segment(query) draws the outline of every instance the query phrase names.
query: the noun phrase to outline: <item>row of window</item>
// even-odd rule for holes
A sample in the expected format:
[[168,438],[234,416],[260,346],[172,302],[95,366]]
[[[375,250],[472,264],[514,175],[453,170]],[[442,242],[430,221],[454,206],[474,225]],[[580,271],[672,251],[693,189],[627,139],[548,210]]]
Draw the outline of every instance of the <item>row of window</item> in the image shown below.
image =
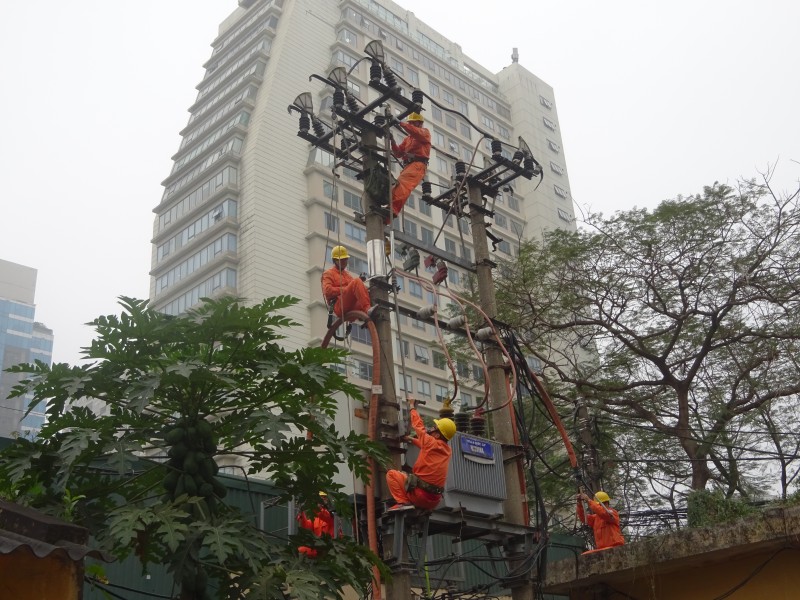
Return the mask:
[[198,92],[198,95],[195,102],[198,102],[219,87],[229,76],[237,71],[243,66],[249,62],[256,53],[263,52],[268,53],[271,48],[271,40],[264,38],[252,46],[249,50],[221,72],[216,74],[210,83],[201,88]]
[[238,183],[238,170],[234,167],[229,167],[224,168],[206,181],[180,201],[159,216],[158,231],[162,231],[166,227],[205,202],[213,195],[226,185]]
[[258,21],[261,16],[265,14],[272,4],[282,9],[283,4],[283,0],[269,0],[260,8],[228,32],[225,38],[216,43],[212,52],[212,57],[214,57],[238,39],[240,33],[246,30]]
[[237,213],[237,204],[234,200],[226,199],[186,227],[181,231],[157,247],[157,262],[174,253],[196,236],[200,234],[227,217],[236,217]]
[[207,76],[213,73],[222,66],[226,64],[244,48],[260,35],[267,29],[275,30],[277,26],[277,17],[272,16],[265,19],[255,28],[244,36],[220,58],[208,66],[207,71]]
[[155,284],[155,293],[159,294],[168,288],[176,284],[209,263],[219,255],[225,252],[236,252],[237,248],[237,239],[235,235],[230,233],[220,236],[209,244],[156,279]]
[[251,85],[241,91],[222,106],[211,116],[196,129],[184,136],[181,142],[179,150],[181,150],[207,131],[222,119],[229,115],[235,108],[239,104],[245,100],[255,98],[258,90],[257,86]]
[[235,290],[237,283],[237,274],[235,269],[230,268],[226,268],[216,273],[200,284],[166,305],[161,310],[164,314],[175,315],[183,313],[188,309],[198,304],[201,298],[207,297],[211,297],[218,291],[224,288]]
[[387,9],[374,0],[357,0],[357,2],[363,6],[369,11],[388,24],[392,27],[399,30],[403,33],[407,35],[409,31],[407,22],[397,15]]
[[239,137],[234,137],[228,141],[207,157],[199,164],[175,181],[166,187],[162,198],[162,202],[166,200],[176,192],[181,189],[194,180],[203,172],[209,168],[214,164],[230,154],[239,155],[244,142],[243,138]]
[[207,150],[234,127],[240,124],[246,126],[249,122],[250,113],[246,111],[242,111],[206,138],[197,146],[188,153],[175,161],[171,173],[175,173],[198,156]]
[[262,77],[267,64],[263,61],[259,60],[249,67],[222,89],[212,98],[208,100],[192,114],[189,120],[189,125],[199,119],[229,95],[232,91],[241,86],[244,81],[249,78],[255,76]]

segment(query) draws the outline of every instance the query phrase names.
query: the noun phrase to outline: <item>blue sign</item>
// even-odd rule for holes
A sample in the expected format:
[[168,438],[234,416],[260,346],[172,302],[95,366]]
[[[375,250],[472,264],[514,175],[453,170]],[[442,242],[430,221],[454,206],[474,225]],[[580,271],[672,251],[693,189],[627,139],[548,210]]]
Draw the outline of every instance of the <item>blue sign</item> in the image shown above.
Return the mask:
[[460,440],[462,453],[466,456],[472,456],[494,461],[494,449],[490,441],[465,436],[461,435]]

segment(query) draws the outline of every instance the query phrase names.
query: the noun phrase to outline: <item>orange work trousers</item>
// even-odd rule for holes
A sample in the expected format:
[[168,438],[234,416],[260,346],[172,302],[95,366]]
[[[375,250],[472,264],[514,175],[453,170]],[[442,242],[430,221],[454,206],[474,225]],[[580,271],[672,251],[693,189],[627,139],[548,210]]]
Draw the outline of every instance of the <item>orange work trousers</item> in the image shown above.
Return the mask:
[[434,510],[441,500],[441,495],[437,494],[433,494],[418,487],[406,492],[406,487],[407,475],[401,471],[395,470],[389,470],[386,474],[386,479],[389,490],[393,497],[398,503],[407,504],[411,504],[424,510]]
[[395,216],[400,213],[413,190],[417,187],[424,177],[427,170],[427,164],[420,162],[411,162],[402,170],[398,177],[392,192],[392,211]]
[[360,278],[356,277],[343,288],[334,306],[334,313],[341,318],[346,313],[354,310],[361,311],[366,313],[371,306],[369,294],[364,283]]

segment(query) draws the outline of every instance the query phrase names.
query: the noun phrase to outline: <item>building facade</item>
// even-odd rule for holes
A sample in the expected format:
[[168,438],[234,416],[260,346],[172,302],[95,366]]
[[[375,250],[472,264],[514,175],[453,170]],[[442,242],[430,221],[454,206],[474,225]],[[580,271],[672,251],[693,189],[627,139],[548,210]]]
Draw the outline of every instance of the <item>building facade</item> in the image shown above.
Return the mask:
[[0,437],[10,438],[17,435],[35,436],[45,420],[45,405],[39,405],[25,417],[31,398],[27,396],[10,399],[8,395],[13,387],[23,378],[19,375],[5,372],[9,367],[21,363],[30,363],[39,360],[49,365],[52,361],[53,332],[41,323],[35,321],[35,306],[34,302],[37,273],[35,269],[0,259],[0,363],[2,367],[0,374]]
[[[519,64],[516,58],[498,74],[491,73],[463,54],[460,47],[390,0],[347,0],[324,2],[309,0],[240,0],[232,14],[222,23],[190,114],[161,201],[155,209],[150,296],[153,307],[173,315],[185,311],[203,298],[232,293],[251,302],[288,293],[301,301],[286,314],[302,325],[290,332],[285,344],[292,349],[320,342],[326,331],[327,312],[320,287],[323,270],[331,266],[330,248],[341,243],[351,252],[350,271],[366,271],[366,230],[354,214],[364,211],[357,172],[337,164],[341,160],[297,137],[297,118],[287,115],[287,107],[301,91],[312,91],[315,113],[323,120],[330,120],[332,89],[308,78],[311,74],[325,75],[335,66],[347,67],[349,91],[364,103],[378,96],[369,86],[369,61],[359,62],[369,41],[382,40],[388,65],[397,74],[406,95],[419,88],[441,107],[425,99],[423,112],[434,143],[427,178],[438,189],[450,187],[456,160],[480,165],[491,155],[490,142],[477,132],[478,128],[513,147],[522,136],[544,169],[544,181],[519,179],[496,199],[493,233],[501,239],[494,250],[498,260],[514,258],[519,241],[556,227],[574,229],[574,212],[553,89]],[[397,391],[407,390],[434,407],[454,390],[444,354],[432,325],[402,317],[395,347]],[[403,219],[394,226],[427,244],[433,244],[469,262],[473,260],[468,223],[422,202],[419,188],[407,203]],[[368,389],[372,375],[371,342],[368,330],[354,326],[351,336],[352,378]],[[454,401],[473,406],[483,397],[482,372],[478,360],[457,362],[461,393]],[[398,301],[410,307],[434,303],[434,293],[401,277]],[[451,265],[446,279],[449,290],[462,290],[468,274]]]

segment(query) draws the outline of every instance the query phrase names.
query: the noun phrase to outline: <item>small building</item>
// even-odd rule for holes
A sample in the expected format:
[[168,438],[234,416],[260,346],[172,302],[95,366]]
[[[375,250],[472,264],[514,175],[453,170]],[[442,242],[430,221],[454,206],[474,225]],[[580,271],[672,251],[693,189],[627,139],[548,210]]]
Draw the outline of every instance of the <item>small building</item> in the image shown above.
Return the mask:
[[84,573],[83,559],[87,556],[108,560],[102,553],[86,546],[89,536],[86,529],[60,520],[23,506],[0,500],[0,598],[12,600],[81,600],[82,596]]
[[572,600],[707,600],[724,598],[730,600],[787,600],[800,595],[800,570],[797,566],[800,555],[800,507],[770,509],[730,524],[701,528],[692,528],[591,554],[576,555],[550,565],[545,584],[545,593],[565,595]]

